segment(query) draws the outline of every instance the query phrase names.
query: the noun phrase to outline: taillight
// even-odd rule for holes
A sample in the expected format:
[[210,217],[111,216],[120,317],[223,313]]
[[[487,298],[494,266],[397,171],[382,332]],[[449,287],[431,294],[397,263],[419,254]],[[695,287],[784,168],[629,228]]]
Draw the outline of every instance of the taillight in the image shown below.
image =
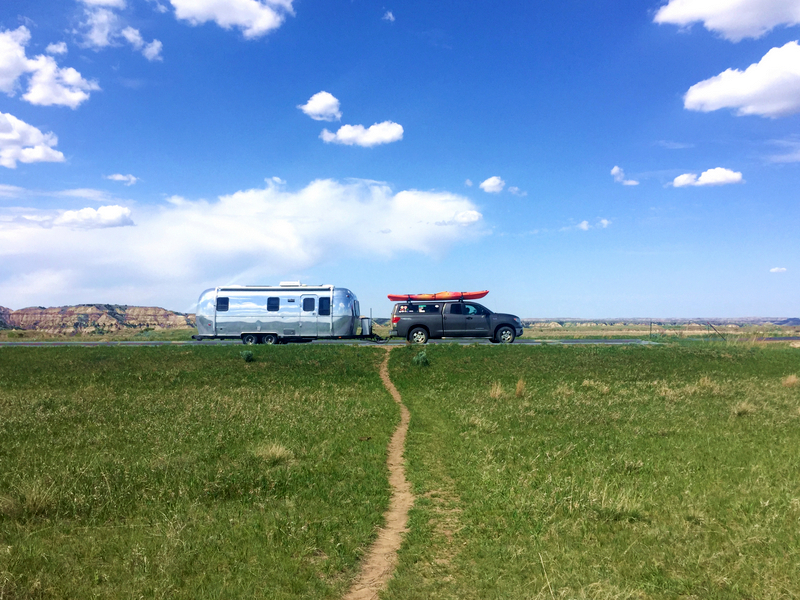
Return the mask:
[[395,316],[393,317],[392,318],[392,324],[395,325],[400,322],[400,317],[396,316]]

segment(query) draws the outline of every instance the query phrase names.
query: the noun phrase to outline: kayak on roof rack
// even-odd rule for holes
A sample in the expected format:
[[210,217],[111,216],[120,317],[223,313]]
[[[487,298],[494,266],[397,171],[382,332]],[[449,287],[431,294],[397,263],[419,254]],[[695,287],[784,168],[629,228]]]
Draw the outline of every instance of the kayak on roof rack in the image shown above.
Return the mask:
[[389,294],[388,299],[392,301],[412,301],[435,300],[466,300],[479,299],[484,297],[489,293],[488,289],[484,291],[462,292],[441,292],[430,294]]

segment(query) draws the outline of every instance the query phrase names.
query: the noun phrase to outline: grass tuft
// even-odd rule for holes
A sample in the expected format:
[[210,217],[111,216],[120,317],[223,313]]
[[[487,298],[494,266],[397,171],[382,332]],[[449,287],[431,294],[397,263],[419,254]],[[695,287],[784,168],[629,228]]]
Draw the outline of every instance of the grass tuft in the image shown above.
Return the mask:
[[517,382],[515,392],[515,398],[521,398],[524,396],[526,385],[525,381],[521,377]]
[[495,399],[500,399],[503,395],[503,390],[502,385],[498,380],[492,384],[490,391],[490,398]]
[[430,364],[426,351],[422,350],[412,359],[412,363],[417,366],[429,366]]
[[792,387],[797,386],[800,380],[797,375],[793,374],[789,375],[782,380],[782,385],[785,387]]
[[756,407],[752,404],[746,401],[743,401],[734,406],[732,410],[733,415],[737,417],[741,417],[751,415],[756,412]]
[[255,448],[252,454],[261,459],[271,467],[291,464],[294,460],[294,453],[290,450],[279,444],[275,443],[265,443]]

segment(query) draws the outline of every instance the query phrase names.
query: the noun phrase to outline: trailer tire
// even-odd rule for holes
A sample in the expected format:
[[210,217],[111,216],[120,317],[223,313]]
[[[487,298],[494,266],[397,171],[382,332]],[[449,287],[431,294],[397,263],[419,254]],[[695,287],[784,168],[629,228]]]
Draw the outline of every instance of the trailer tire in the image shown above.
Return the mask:
[[515,334],[514,330],[510,327],[506,326],[502,326],[497,330],[495,338],[499,343],[508,344],[512,343],[515,339]]
[[274,334],[265,334],[262,338],[262,343],[264,344],[273,345],[279,343],[278,335]]
[[242,340],[243,344],[248,345],[253,345],[257,344],[259,340],[257,335],[253,334],[245,334],[242,336]]
[[415,327],[409,332],[408,337],[408,341],[415,344],[423,344],[427,343],[429,335],[427,330],[422,327]]

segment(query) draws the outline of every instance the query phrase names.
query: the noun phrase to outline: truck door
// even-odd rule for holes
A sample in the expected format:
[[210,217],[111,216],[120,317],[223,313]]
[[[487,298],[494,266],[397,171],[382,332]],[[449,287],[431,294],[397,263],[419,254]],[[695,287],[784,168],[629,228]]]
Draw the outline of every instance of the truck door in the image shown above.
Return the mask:
[[317,311],[318,305],[318,297],[315,295],[301,295],[301,306],[300,319],[298,331],[298,335],[305,337],[318,337],[318,315]]
[[464,309],[466,320],[467,335],[479,337],[485,336],[489,336],[490,324],[490,320],[489,311],[482,306],[475,304],[468,304],[464,303]]
[[463,308],[463,303],[459,302],[444,305],[443,324],[444,336],[462,336],[467,335],[467,323]]

